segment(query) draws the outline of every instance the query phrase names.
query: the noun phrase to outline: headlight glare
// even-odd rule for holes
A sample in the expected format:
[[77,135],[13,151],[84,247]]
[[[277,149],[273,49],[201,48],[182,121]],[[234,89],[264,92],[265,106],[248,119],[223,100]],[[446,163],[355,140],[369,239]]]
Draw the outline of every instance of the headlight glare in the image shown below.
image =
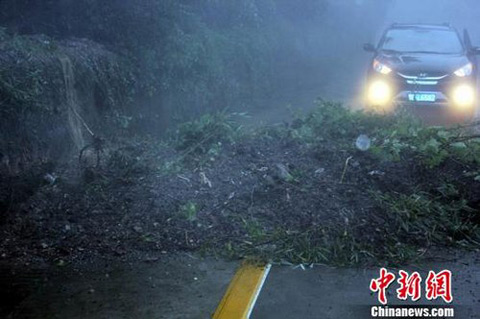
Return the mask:
[[387,66],[384,64],[375,59],[373,62],[373,69],[377,72],[386,75],[392,72],[392,69]]
[[392,96],[392,91],[390,86],[387,82],[379,80],[371,83],[368,89],[368,99],[371,104],[376,105],[386,105],[391,100]]
[[473,105],[475,101],[475,91],[473,87],[469,85],[465,84],[462,84],[455,88],[453,92],[453,100],[456,106],[464,108],[465,107],[469,107]]
[[471,75],[473,71],[473,67],[472,63],[469,63],[466,65],[454,72],[455,75],[459,77],[464,77],[469,76]]

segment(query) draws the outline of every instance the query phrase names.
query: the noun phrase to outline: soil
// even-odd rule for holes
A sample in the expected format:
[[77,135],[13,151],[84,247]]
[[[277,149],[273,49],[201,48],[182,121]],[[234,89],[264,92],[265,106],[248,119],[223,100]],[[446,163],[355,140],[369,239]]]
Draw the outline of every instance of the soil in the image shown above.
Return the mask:
[[[257,219],[265,222],[267,228],[280,224],[297,230],[314,224],[330,222],[342,224],[346,218],[361,217],[374,206],[374,202],[365,190],[374,183],[390,188],[392,179],[402,179],[402,185],[410,184],[413,172],[400,175],[394,165],[387,170],[388,180],[367,173],[378,168],[360,151],[356,154],[344,182],[340,182],[346,159],[350,156],[346,151],[327,144],[316,149],[307,148],[302,143],[279,137],[272,137],[265,135],[223,146],[221,154],[201,169],[197,163],[187,163],[185,169],[177,174],[164,174],[158,166],[174,159],[177,154],[153,141],[130,142],[113,150],[102,168],[81,169],[74,161],[49,173],[59,176],[53,184],[45,182],[31,197],[9,214],[1,227],[3,241],[0,245],[2,260],[19,265],[76,263],[99,256],[124,260],[154,258],[163,252],[199,250],[210,244],[220,248],[227,242],[239,242],[249,239],[245,230],[244,219]],[[196,215],[190,221],[182,212],[183,206],[194,202]],[[285,167],[298,181],[286,182],[280,178],[280,167]]]
[[[450,160],[437,170],[431,171],[412,160],[396,162],[381,162],[369,153],[352,148],[355,138],[347,146],[327,136],[323,142],[313,147],[289,135],[288,131],[264,126],[234,141],[218,143],[219,153],[188,156],[161,140],[148,136],[106,144],[97,167],[95,154],[87,152],[80,163],[76,155],[68,162],[55,166],[41,166],[26,181],[24,176],[11,176],[1,184],[6,194],[24,193],[28,196],[10,198],[7,212],[2,215],[0,253],[4,289],[7,301],[0,315],[10,313],[14,305],[32,293],[32,280],[41,282],[52,273],[70,270],[98,269],[104,265],[149,263],[165,260],[165,256],[180,253],[203,253],[238,258],[249,254],[229,247],[251,245],[256,232],[274,232],[279,226],[299,234],[315,225],[326,225],[341,232],[346,224],[354,225],[355,237],[381,247],[385,243],[376,236],[376,227],[390,227],[369,190],[408,193],[416,189],[431,190],[437,188],[439,181],[451,182],[461,186],[469,203],[476,205],[480,202],[480,184],[462,182],[462,165]],[[275,243],[267,242],[260,249],[275,249]],[[26,185],[32,185],[28,193],[21,189]],[[296,123],[284,123],[286,129]],[[19,281],[9,280],[20,274]]]
[[[19,266],[39,266],[74,264],[100,257],[126,261],[156,258],[164,252],[215,250],[222,250],[226,245],[251,241],[250,225],[259,221],[267,232],[279,226],[301,232],[312,225],[326,224],[341,229],[346,222],[358,226],[358,236],[369,237],[375,232],[375,225],[384,223],[376,212],[380,209],[368,190],[406,193],[418,188],[425,190],[435,189],[441,180],[465,186],[462,190],[469,202],[475,205],[479,203],[480,185],[476,184],[463,184],[460,176],[463,166],[452,161],[434,171],[417,164],[414,160],[397,162],[380,162],[371,155],[328,139],[318,146],[311,147],[278,131],[265,128],[234,142],[222,144],[220,154],[188,158],[180,163],[178,172],[166,171],[166,167],[177,160],[182,153],[157,140],[145,138],[110,145],[102,156],[100,167],[80,165],[75,156],[71,162],[55,168],[40,168],[30,182],[37,187],[24,201],[14,203],[4,216],[0,230],[3,240],[0,244],[0,255],[3,263]],[[6,193],[16,193],[24,190],[7,183]],[[38,186],[38,178],[46,174],[56,177],[54,181],[43,178]],[[25,187],[25,180],[20,179],[19,187]],[[91,155],[91,162],[95,163],[95,156]]]

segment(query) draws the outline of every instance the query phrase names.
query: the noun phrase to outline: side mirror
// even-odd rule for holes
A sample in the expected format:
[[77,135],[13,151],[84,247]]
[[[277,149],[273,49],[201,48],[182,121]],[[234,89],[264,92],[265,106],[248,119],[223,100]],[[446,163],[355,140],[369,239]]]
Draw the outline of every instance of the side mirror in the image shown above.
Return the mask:
[[375,47],[371,44],[369,43],[367,43],[363,45],[363,47],[364,51],[369,52],[375,52],[377,51]]
[[473,47],[469,50],[471,54],[476,55],[480,55],[480,47]]

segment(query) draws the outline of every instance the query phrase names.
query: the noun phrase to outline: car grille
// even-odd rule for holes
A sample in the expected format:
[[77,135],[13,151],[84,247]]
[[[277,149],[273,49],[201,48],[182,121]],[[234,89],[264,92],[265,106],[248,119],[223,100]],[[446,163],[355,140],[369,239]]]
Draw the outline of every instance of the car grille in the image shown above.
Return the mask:
[[400,77],[404,79],[407,84],[414,85],[437,85],[439,81],[448,77],[448,74],[444,74],[432,76],[427,76],[423,74],[417,75],[408,75],[400,73],[397,73]]

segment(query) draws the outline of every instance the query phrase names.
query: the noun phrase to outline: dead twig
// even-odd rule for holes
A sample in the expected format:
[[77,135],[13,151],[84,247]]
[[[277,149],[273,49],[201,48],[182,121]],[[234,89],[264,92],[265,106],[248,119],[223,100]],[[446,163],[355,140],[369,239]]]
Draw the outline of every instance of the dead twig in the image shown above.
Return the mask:
[[344,167],[340,181],[340,184],[344,184],[343,183],[345,176],[348,166],[349,162],[349,161],[354,157],[350,156],[346,159]]
[[250,208],[254,206],[254,194],[256,185],[254,185],[251,192],[250,201]]

